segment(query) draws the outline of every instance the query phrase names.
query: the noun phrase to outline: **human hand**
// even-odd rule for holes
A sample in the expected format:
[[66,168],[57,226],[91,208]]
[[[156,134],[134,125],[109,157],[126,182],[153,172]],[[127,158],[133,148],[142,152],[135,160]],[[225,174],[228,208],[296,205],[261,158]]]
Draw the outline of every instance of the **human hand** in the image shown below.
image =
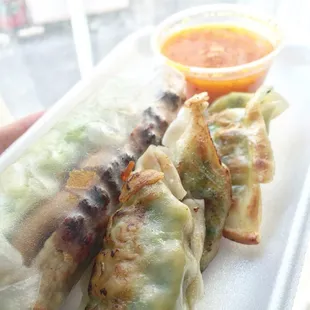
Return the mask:
[[8,125],[1,127],[0,128],[0,154],[4,152],[11,144],[25,132],[29,129],[36,120],[41,117],[44,112],[42,111],[43,112],[38,112],[25,117],[14,122]]

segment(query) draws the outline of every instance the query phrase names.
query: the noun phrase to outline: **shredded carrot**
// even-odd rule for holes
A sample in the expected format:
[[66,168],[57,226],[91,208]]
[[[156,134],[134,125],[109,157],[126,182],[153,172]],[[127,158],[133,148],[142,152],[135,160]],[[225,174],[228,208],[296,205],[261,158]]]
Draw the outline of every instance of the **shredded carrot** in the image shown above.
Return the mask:
[[133,170],[135,165],[134,161],[130,161],[128,165],[125,170],[121,173],[121,177],[122,181],[124,181],[125,182],[128,178]]

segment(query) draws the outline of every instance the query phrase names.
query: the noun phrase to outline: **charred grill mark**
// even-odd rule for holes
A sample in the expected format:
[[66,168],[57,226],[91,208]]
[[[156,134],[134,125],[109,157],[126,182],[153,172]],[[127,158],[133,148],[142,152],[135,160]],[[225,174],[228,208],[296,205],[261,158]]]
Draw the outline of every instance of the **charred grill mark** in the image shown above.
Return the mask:
[[179,105],[180,97],[176,94],[169,91],[165,91],[167,92],[164,92],[162,99],[167,106],[170,107],[172,111],[176,111],[178,109]]
[[161,144],[162,137],[163,133],[166,130],[159,130],[159,128],[153,124],[148,124],[143,126],[142,126],[138,132],[137,131],[136,136],[139,142],[140,142],[139,145],[141,145],[143,149],[142,152],[150,145],[152,144],[157,145]]
[[79,236],[81,230],[83,230],[84,222],[84,217],[81,215],[76,215],[78,216],[74,216],[68,217],[66,218],[63,223],[63,227],[62,240],[66,242],[72,241],[73,240]]
[[151,123],[155,126],[159,128],[167,128],[168,124],[166,120],[162,118],[163,117],[159,114],[155,112],[157,111],[152,107],[150,107],[144,111],[143,115],[145,119],[146,123]]
[[100,294],[105,295],[103,296],[107,296],[107,291],[104,287],[103,289],[100,289]]
[[56,248],[62,250],[72,256],[75,261],[80,262],[89,256],[94,243],[96,243],[95,236],[96,231],[101,227],[101,231],[104,232],[107,219],[107,207],[110,202],[109,194],[99,185],[94,185],[90,190],[86,192],[83,199],[78,202],[78,207],[80,214],[72,214],[67,217],[56,231],[55,239],[54,240]]
[[109,180],[109,181],[113,179],[113,175],[112,171],[113,172],[111,167],[102,167],[98,170],[100,170],[100,177],[102,181],[106,181]]
[[91,190],[89,194],[92,199],[97,203],[102,206],[106,207],[109,204],[110,200],[108,193],[102,187],[98,185],[95,185]]
[[144,109],[143,116],[144,120],[148,121],[152,121],[156,118],[160,118],[159,117],[154,111],[154,108],[152,107],[150,107],[145,110]]
[[167,129],[169,125],[167,121],[166,120],[162,120],[160,124],[159,128],[162,133],[163,134]]
[[[152,144],[157,145],[161,144],[161,139],[169,124],[162,112],[159,109],[158,111],[154,108],[150,107],[143,112],[144,117],[143,122],[138,126],[134,130],[131,135],[131,140],[136,144],[136,148],[138,153],[142,153],[148,146]],[[179,96],[178,99],[179,102]]]
[[125,166],[126,167],[129,163],[130,161],[134,161],[136,160],[136,156],[133,155],[135,154],[130,154],[127,152],[128,153],[124,153],[120,155],[119,156],[119,161],[122,162],[123,166]]
[[108,188],[111,190],[112,194],[113,201],[116,201],[118,204],[118,197],[119,197],[121,192],[121,188],[120,185],[119,185],[115,183],[106,183]]
[[96,222],[89,224],[86,217],[82,215],[72,215],[66,218],[62,224],[55,233],[54,238],[54,243],[57,251],[63,251],[65,255],[70,255],[75,262],[80,262],[86,259],[89,255],[91,248],[95,241],[94,226],[96,226]]
[[78,207],[79,208],[87,214],[93,216],[98,213],[98,208],[90,199],[86,198],[79,202]]
[[100,168],[100,177],[102,181],[115,182],[114,179],[114,173],[112,167],[104,167]]
[[76,230],[80,229],[84,222],[84,217],[82,215],[78,215],[73,217],[67,218],[64,221],[64,225],[71,229],[72,230]]
[[88,197],[81,200],[78,205],[78,208],[86,214],[92,217],[97,216],[101,209],[102,210],[106,210],[107,207],[110,202],[110,198],[107,192],[101,186],[97,185],[94,185],[88,194]]
[[158,144],[158,140],[155,133],[153,132],[153,128],[152,128],[149,126],[141,131],[140,135],[142,143],[146,145],[147,146],[153,144]]
[[113,250],[115,251],[111,250],[111,257],[113,258],[118,251],[119,253],[119,250],[117,249]]
[[120,193],[121,189],[121,183],[120,176],[117,176],[113,170],[113,168],[111,167],[109,167],[105,169],[103,168],[101,168],[101,180],[106,186],[112,197],[109,198],[115,197],[118,197]]
[[117,173],[120,172],[120,168],[121,164],[118,160],[114,160],[113,162],[112,160],[111,167],[115,174],[119,174]]

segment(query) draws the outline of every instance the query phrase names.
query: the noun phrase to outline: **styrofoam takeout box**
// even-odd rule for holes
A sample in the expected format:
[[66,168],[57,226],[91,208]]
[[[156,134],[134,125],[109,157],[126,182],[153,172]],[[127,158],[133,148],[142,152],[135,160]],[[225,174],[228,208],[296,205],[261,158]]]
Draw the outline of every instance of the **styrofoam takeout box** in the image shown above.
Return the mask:
[[[262,186],[263,206],[262,236],[260,246],[248,246],[237,244],[228,240],[223,240],[218,255],[203,274],[205,286],[205,295],[197,310],[218,309],[284,310],[292,308],[309,234],[309,213],[310,173],[308,169],[310,158],[310,147],[308,135],[310,131],[310,93],[307,88],[310,80],[310,47],[287,44],[278,57],[268,76],[266,83],[271,85],[287,99],[291,107],[271,123],[270,133],[276,164],[276,174],[273,182]],[[72,107],[90,94],[93,86],[103,77],[117,72],[121,72],[130,76],[131,72],[143,71],[154,62],[150,46],[151,27],[130,36],[116,47],[114,51],[99,64],[94,73],[89,79],[79,83],[45,115],[20,139],[6,151],[0,159],[0,171],[19,157],[25,149],[52,126],[58,118],[69,112]],[[77,309],[81,297],[79,287],[75,287],[62,309],[71,310]]]

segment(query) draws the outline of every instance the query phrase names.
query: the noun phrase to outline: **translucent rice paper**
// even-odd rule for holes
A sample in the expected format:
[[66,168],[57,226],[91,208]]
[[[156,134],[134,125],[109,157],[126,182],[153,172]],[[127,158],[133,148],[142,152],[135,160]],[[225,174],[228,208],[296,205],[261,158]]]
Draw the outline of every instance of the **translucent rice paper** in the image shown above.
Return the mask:
[[28,268],[23,265],[23,261],[21,255],[12,247],[4,236],[0,233],[0,260],[1,264],[0,268],[0,292],[1,308],[6,310],[29,309],[34,302],[38,291],[40,276],[34,268]]
[[[89,98],[77,103],[69,113],[57,121],[51,129],[28,148],[16,162],[6,168],[0,175],[0,300],[5,303],[4,309],[29,309],[45,281],[42,269],[50,266],[51,271],[49,275],[51,284],[45,282],[46,288],[52,293],[53,289],[62,291],[62,296],[51,296],[58,306],[51,306],[46,309],[57,309],[69,293],[72,287],[80,278],[99,248],[97,236],[104,233],[104,219],[106,211],[103,207],[97,215],[92,213],[94,208],[97,213],[104,197],[105,187],[116,181],[105,178],[105,184],[102,189],[101,183],[104,178],[100,173],[104,170],[114,169],[119,160],[123,163],[117,167],[118,180],[125,163],[132,157],[139,156],[153,140],[154,136],[159,142],[167,125],[172,121],[184,99],[184,80],[178,73],[166,67],[154,69],[149,75],[130,77],[122,75],[102,79],[102,83],[96,83],[96,88],[91,89]],[[116,203],[107,197],[106,204]],[[65,285],[59,286],[57,281],[65,281]],[[67,229],[75,230],[75,235]],[[60,261],[52,261],[60,257]],[[134,144],[134,152],[131,145]]]
[[[143,79],[136,77],[131,79],[121,76],[111,78],[100,88],[94,91],[93,95],[85,102],[79,103],[70,115],[61,120],[45,135],[36,143],[30,147],[18,161],[6,169],[0,176],[0,228],[2,232],[8,233],[13,223],[24,216],[29,210],[41,201],[55,195],[59,190],[66,178],[66,173],[90,152],[106,147],[120,147],[133,129],[141,115],[142,111],[148,107],[150,103],[160,99],[164,90],[175,86],[176,92],[181,92],[183,84],[179,78],[180,83],[171,82],[171,75],[176,74],[171,72],[166,68],[156,70],[153,75]],[[165,80],[160,76],[165,74]]]

